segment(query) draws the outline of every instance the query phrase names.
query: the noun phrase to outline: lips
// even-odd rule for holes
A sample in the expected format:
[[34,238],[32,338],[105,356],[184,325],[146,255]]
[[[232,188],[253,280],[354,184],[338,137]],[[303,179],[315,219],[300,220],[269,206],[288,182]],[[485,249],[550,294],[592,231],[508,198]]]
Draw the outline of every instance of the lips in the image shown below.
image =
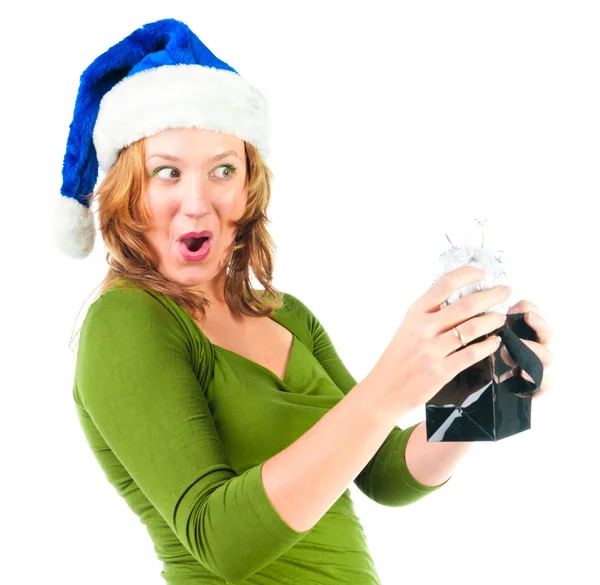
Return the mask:
[[205,230],[200,232],[188,232],[183,234],[179,237],[178,241],[182,241],[190,251],[194,252],[198,250],[202,245],[206,239],[212,239],[213,235],[209,230]]

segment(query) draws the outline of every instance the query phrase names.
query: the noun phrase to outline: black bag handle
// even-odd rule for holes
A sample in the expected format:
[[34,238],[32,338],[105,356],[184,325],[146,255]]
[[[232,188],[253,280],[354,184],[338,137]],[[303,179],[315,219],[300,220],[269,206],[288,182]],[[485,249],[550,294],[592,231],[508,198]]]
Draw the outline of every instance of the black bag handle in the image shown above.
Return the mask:
[[[502,341],[497,351],[504,345],[519,369],[516,375],[503,382],[502,387],[513,393],[531,395],[535,393],[541,385],[543,374],[543,364],[539,358],[521,339],[538,341],[535,331],[524,321],[524,313],[507,314],[507,324],[510,320],[512,330],[508,328],[506,324],[494,332]],[[520,376],[522,369],[534,380],[534,384]]]

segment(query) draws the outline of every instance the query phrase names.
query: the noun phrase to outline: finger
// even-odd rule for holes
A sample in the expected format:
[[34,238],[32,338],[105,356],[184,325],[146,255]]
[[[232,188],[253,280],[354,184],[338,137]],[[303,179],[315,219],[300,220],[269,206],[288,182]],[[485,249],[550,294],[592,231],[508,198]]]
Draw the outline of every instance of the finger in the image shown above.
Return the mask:
[[546,319],[542,316],[538,306],[527,300],[521,300],[510,308],[507,312],[507,314],[524,313],[527,324],[533,328],[536,332],[539,342],[543,344],[547,344],[553,336],[553,332]]
[[[553,381],[552,378],[552,373],[545,369],[542,377],[542,381],[539,388],[532,394],[517,394],[517,396],[530,396],[535,399],[540,394],[549,390],[552,386]],[[531,377],[528,373],[521,369],[521,377],[531,383],[535,384]]]
[[[532,394],[525,394],[517,393],[516,395],[520,397],[525,397],[530,396],[534,399],[537,398],[552,387],[553,384],[552,375],[551,373],[544,372],[543,380],[538,390]],[[524,372],[521,373],[524,378],[527,377],[528,381],[533,382],[529,376]]]
[[520,313],[524,313],[528,311],[534,311],[538,313],[540,312],[540,308],[529,300],[520,300],[507,311],[508,314]]
[[[553,353],[549,348],[537,342],[524,339],[520,340],[531,349],[541,361],[544,367],[550,366],[553,361]],[[504,360],[506,364],[512,367],[516,367],[516,364],[510,355],[505,345],[503,345],[500,352],[500,357]]]
[[433,283],[429,290],[411,306],[422,312],[431,313],[439,311],[443,302],[444,302],[458,290],[468,285],[472,285],[485,279],[485,272],[482,270],[473,266],[464,266],[446,273]]
[[548,347],[541,344],[537,342],[530,340],[522,340],[539,358],[545,368],[549,366],[553,363],[553,353]]
[[[467,344],[491,332],[500,328],[504,323],[504,315],[492,312],[473,318],[458,324],[454,329],[458,330]],[[443,355],[446,356],[461,348],[462,344],[459,336],[451,328],[443,333],[439,334],[437,342],[439,345]]]
[[541,344],[548,344],[552,338],[554,334],[547,321],[541,314],[536,311],[528,311],[525,316],[525,320],[529,326],[534,329],[538,338],[538,342]]

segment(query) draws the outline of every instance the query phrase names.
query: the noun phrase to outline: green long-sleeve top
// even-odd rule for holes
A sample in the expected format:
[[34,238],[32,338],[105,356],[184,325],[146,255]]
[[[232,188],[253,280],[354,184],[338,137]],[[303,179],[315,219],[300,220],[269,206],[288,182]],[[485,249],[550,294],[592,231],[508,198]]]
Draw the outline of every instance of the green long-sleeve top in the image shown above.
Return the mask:
[[[381,585],[362,526],[356,514],[348,488],[312,528],[300,533],[287,524],[272,505],[262,483],[261,470],[264,462],[296,441],[357,384],[340,359],[325,329],[305,304],[289,293],[284,293],[284,307],[275,310],[271,318],[293,333],[292,350],[283,380],[258,363],[210,342],[186,310],[164,294],[139,288],[122,278],[89,307],[80,331],[73,390],[78,418],[88,443],[109,482],[146,527],[159,560],[163,562],[162,576],[168,585],[188,585],[236,583],[248,584]],[[384,506],[404,506],[439,488],[422,485],[410,474],[405,461],[405,447],[415,425],[403,430],[396,425],[353,483],[372,500]]]

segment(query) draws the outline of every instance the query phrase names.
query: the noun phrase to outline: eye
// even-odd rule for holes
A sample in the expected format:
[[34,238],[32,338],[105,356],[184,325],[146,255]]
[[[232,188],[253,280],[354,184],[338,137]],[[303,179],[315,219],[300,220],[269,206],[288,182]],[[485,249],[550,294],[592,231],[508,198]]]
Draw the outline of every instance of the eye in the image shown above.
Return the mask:
[[180,174],[178,170],[173,167],[163,166],[154,170],[150,175],[151,177],[156,175],[163,180],[168,180],[177,178]]
[[221,171],[222,173],[218,178],[222,180],[227,180],[231,178],[238,171],[233,165],[229,164],[225,164],[217,167],[216,171]]

